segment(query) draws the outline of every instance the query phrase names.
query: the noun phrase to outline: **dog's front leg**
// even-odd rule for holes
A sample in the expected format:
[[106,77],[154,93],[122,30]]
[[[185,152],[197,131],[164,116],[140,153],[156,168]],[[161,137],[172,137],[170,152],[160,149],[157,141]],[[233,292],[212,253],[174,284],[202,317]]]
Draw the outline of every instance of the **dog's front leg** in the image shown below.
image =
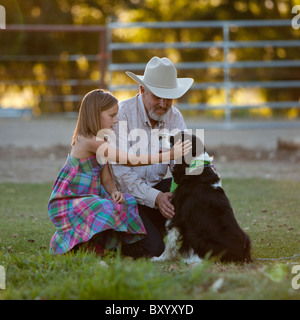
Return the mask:
[[167,235],[167,238],[164,252],[158,257],[154,257],[150,260],[153,261],[160,261],[171,260],[175,258],[178,252],[177,242],[179,237],[179,232],[177,228],[176,227],[172,227],[174,228],[170,229]]

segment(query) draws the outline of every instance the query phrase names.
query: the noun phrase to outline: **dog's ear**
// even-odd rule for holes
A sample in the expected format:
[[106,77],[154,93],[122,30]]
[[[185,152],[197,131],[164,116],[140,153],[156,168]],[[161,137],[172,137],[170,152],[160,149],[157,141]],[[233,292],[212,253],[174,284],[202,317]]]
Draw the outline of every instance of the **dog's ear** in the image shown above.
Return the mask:
[[[184,131],[180,131],[182,132],[178,132],[174,137],[174,144],[178,142],[179,140],[183,142],[188,140],[192,142],[192,136],[186,132]],[[191,150],[184,158],[183,156],[180,163],[187,165],[188,165],[190,161],[185,161],[186,159],[190,160],[192,153],[192,148]]]
[[197,137],[196,135],[192,135],[192,157],[197,157],[204,153],[205,147],[204,149],[204,144],[201,138]]
[[178,140],[185,141],[191,141],[192,143],[192,148],[189,153],[182,158],[182,163],[189,165],[192,159],[193,158],[201,155],[204,151],[204,146],[203,142],[200,138],[193,134],[183,131],[180,132],[174,136],[174,142],[175,144]]
[[175,135],[174,136],[174,145],[178,140],[182,140],[182,139],[184,132],[185,131],[180,131]]
[[175,142],[175,137],[174,136],[170,136],[170,143],[171,149],[174,145],[175,143],[174,140]]
[[185,170],[187,167],[187,165],[185,164],[175,164],[174,169],[172,172],[172,175],[176,184],[182,184],[187,178],[187,176],[185,174]]

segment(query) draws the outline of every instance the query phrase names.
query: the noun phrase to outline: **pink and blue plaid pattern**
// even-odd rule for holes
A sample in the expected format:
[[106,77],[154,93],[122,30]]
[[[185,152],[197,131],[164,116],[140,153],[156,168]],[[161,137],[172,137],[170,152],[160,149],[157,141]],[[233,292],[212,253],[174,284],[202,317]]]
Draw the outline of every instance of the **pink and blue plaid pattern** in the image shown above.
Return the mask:
[[127,244],[141,240],[147,233],[139,216],[137,204],[134,197],[126,194],[124,196],[126,200],[124,204],[115,204],[100,182],[100,173],[104,166],[98,164],[95,155],[86,159],[78,159],[74,158],[69,155],[65,164],[59,174],[54,185],[48,206],[49,215],[56,228],[56,231],[51,240],[50,247],[50,252],[54,254],[62,254],[72,249],[77,244],[86,242],[96,235],[99,236],[101,232],[112,229],[111,238],[106,240],[105,249],[110,250],[118,247],[120,241]]

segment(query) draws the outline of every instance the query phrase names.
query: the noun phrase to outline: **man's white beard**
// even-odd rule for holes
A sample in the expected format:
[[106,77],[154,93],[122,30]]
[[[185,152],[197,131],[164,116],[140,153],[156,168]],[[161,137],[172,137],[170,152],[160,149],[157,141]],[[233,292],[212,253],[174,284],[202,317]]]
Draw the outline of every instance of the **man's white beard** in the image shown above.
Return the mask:
[[156,115],[155,112],[155,107],[153,110],[152,108],[149,112],[149,116],[152,120],[159,121],[164,121],[169,111],[169,109],[164,115],[160,116]]

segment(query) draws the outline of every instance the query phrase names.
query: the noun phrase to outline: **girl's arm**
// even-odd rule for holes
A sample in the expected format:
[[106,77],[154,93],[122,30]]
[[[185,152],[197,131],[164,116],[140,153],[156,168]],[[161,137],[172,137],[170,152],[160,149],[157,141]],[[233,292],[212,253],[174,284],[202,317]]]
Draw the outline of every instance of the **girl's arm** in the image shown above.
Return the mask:
[[192,143],[190,141],[186,141],[182,144],[179,140],[170,151],[154,154],[143,154],[139,155],[127,153],[113,147],[106,141],[98,141],[94,135],[92,138],[85,138],[86,140],[88,151],[94,153],[103,158],[105,158],[109,161],[118,163],[130,166],[142,166],[152,164],[160,163],[180,158],[185,155],[190,151]]
[[106,165],[100,174],[101,183],[107,192],[108,193],[112,196],[113,201],[116,203],[124,203],[125,201],[125,199],[122,193],[118,191],[112,179],[109,167],[110,166]]
[[117,188],[114,183],[111,176],[110,170],[108,165],[107,164],[101,172],[100,177],[101,183],[107,192],[108,193],[111,195],[115,192],[118,191]]

